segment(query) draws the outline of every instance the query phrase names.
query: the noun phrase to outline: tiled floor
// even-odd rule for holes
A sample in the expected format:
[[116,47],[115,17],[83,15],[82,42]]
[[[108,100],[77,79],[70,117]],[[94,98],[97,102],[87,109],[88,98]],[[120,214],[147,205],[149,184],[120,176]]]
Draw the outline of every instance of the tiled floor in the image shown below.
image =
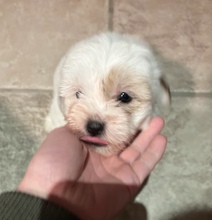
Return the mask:
[[53,0],[41,1],[13,0],[9,1],[3,0],[0,4],[0,156],[0,192],[15,189],[21,178],[33,153],[37,148],[44,136],[43,123],[51,97],[52,75],[59,59],[73,43],[81,39],[106,30],[111,30],[138,35],[152,44],[162,62],[162,68],[166,74],[171,86],[173,97],[172,112],[166,120],[166,125],[164,132],[167,136],[169,141],[166,153],[163,159],[151,176],[146,187],[138,196],[135,203],[129,205],[119,217],[119,219],[178,220],[212,220],[212,63],[212,0],[181,0],[177,1],[163,0],[86,0],[82,1],[74,0]]

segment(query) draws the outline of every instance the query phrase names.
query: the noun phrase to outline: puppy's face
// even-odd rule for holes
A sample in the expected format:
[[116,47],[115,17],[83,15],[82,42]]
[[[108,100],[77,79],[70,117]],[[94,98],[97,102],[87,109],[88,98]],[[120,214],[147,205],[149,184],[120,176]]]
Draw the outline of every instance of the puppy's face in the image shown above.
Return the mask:
[[95,148],[95,150],[105,155],[117,154],[127,146],[128,146],[136,134],[148,120],[152,113],[152,103],[151,105],[152,96],[148,80],[140,74],[136,74],[128,69],[114,67],[105,74],[100,75],[96,77],[93,75],[85,76],[83,80],[77,77],[69,87],[68,96],[64,99],[66,108],[65,115],[72,132],[79,136],[82,141],[90,146]]
[[115,34],[103,34],[78,44],[67,54],[65,62],[61,71],[59,94],[61,98],[61,108],[69,125],[72,132],[79,136],[80,140],[97,151],[105,155],[117,154],[130,144],[137,133],[146,127],[157,105],[160,107],[169,104],[169,94],[163,80],[160,82],[161,76],[157,64],[151,51],[145,44],[135,41],[129,37],[125,37]]

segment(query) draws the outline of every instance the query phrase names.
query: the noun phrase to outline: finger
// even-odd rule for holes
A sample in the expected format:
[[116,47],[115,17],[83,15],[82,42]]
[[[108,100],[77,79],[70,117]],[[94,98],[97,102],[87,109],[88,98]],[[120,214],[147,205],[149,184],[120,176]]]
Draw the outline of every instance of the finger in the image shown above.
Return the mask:
[[150,173],[158,163],[161,159],[164,153],[166,147],[167,141],[166,137],[162,135],[158,135],[152,142],[150,145],[143,154],[143,155],[132,163],[131,166],[136,174],[140,181],[141,184],[144,180]]
[[126,162],[130,164],[131,164],[137,159],[141,156],[146,149],[154,138],[155,137],[160,133],[164,125],[164,122],[162,118],[160,117],[156,117],[152,119],[148,128],[140,133],[138,136],[129,147],[120,154],[120,158],[124,160]]

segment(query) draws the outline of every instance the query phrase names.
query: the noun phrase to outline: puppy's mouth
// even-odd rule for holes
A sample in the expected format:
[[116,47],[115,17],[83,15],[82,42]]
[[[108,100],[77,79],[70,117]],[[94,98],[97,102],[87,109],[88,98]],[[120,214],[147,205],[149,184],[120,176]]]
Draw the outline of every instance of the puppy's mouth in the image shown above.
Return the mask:
[[86,144],[90,144],[101,147],[102,146],[107,146],[108,144],[108,142],[95,136],[89,136],[85,135],[85,136],[80,137],[80,140],[86,143]]

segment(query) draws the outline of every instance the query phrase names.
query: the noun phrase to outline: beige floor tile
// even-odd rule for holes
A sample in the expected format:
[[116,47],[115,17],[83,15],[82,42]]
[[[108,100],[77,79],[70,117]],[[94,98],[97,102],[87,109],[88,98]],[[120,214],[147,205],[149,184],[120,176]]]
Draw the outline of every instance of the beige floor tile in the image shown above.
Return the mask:
[[212,76],[211,72],[212,66],[212,12],[212,0],[192,0],[188,1],[180,0],[176,1],[166,0],[119,0],[114,0],[114,8],[113,29],[120,32],[133,34],[137,35],[151,43],[156,48],[160,60],[163,61],[163,66],[171,85],[172,91],[207,92],[212,91]]
[[74,0],[70,1],[66,0],[59,1],[55,0],[42,0],[32,1],[22,0],[18,1],[14,0],[8,1],[4,0],[0,2],[0,78],[0,88],[51,88],[52,84],[52,78],[53,72],[60,58],[74,42],[107,29],[108,11],[108,0],[86,0],[82,1]]
[[[166,121],[164,132],[167,136],[169,141],[166,153],[163,159],[151,176],[147,185],[137,198],[137,204],[132,204],[127,207],[119,219],[124,220],[146,220],[143,216],[147,215],[149,220],[210,220],[204,216],[211,216],[212,213],[207,213],[207,208],[212,209],[212,187],[211,183],[212,177],[212,156],[212,125],[212,101],[211,97],[173,97],[173,106],[172,112]],[[0,192],[15,189],[26,169],[28,162],[41,141],[45,135],[43,128],[44,120],[50,102],[51,96],[50,92],[39,91],[29,92],[24,91],[20,92],[12,91],[2,91],[0,95]],[[181,214],[183,218],[175,218]],[[199,209],[200,213],[196,213]],[[199,218],[193,218],[195,216]]]

